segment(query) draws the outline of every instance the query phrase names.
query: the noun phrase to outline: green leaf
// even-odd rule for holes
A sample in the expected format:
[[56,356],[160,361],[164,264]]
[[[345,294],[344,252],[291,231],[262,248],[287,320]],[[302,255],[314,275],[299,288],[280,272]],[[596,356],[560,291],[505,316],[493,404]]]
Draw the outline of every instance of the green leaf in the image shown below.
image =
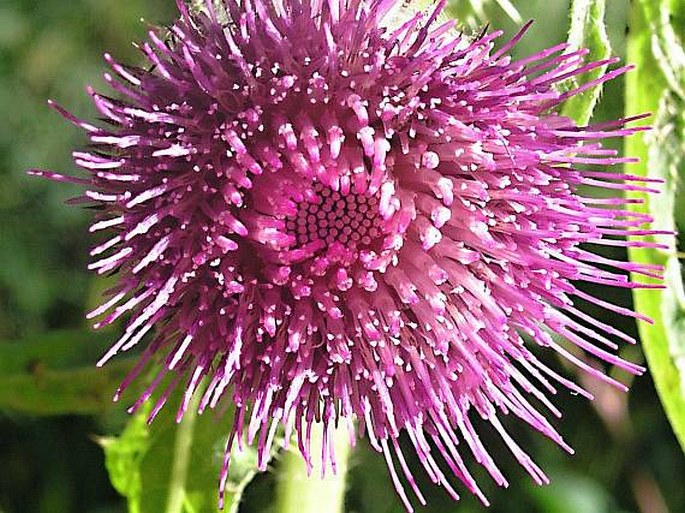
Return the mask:
[[[180,389],[173,396],[150,425],[147,420],[152,408],[152,402],[145,403],[131,418],[120,437],[100,440],[105,452],[105,460],[112,484],[118,492],[127,498],[130,513],[216,513],[218,509],[218,484],[226,440],[232,424],[232,410],[219,417],[212,410],[198,416],[197,411],[201,390],[197,391],[180,423],[176,423],[176,414],[181,398]],[[255,451],[249,447],[245,447],[243,452],[233,453],[225,499],[225,513],[236,513],[243,490],[257,473],[257,459]]]
[[494,0],[498,5],[507,15],[512,21],[518,24],[522,23],[522,18],[514,4],[509,0]]
[[[667,287],[663,294],[663,298],[661,307],[662,317],[668,336],[666,340],[668,351],[679,377],[679,383],[673,383],[674,389],[679,385],[679,389],[681,400],[685,397],[685,289],[683,285],[683,274],[682,266],[678,258],[674,256],[669,258],[666,266],[665,279]],[[681,410],[678,415],[685,416],[685,411]],[[677,394],[677,389],[672,392]]]
[[[605,13],[605,0],[573,0],[571,10],[571,17],[568,41],[571,51],[586,47],[589,51],[587,58],[588,62],[603,60],[611,57],[611,48],[604,21]],[[580,125],[586,125],[590,119],[601,94],[603,85],[599,84],[567,99],[562,109],[562,115],[572,118]],[[606,72],[606,65],[591,70],[567,84],[569,89],[576,87],[580,83],[586,83],[598,79]]]
[[[647,137],[646,141],[649,146],[648,153],[648,176],[663,180],[664,184],[658,201],[649,202],[649,210],[660,229],[675,231],[680,227],[685,228],[685,199],[681,182],[685,175],[682,170],[685,162],[685,101],[667,90],[661,97],[653,124],[653,130]],[[676,252],[675,241],[672,236],[660,237],[659,242],[669,245],[669,254]]]
[[[645,137],[639,135],[628,138],[626,142],[626,154],[640,158],[641,163],[630,168],[630,173],[665,179],[661,197],[649,197],[644,193],[630,194],[645,201],[633,207],[637,210],[651,214],[655,219],[653,228],[671,230],[683,219],[676,216],[682,208],[683,194],[682,180],[685,176],[682,154],[685,142],[682,103],[669,71],[677,63],[664,63],[666,49],[659,42],[662,33],[678,34],[683,27],[669,29],[659,25],[672,18],[663,14],[671,2],[667,0],[654,1],[642,0],[632,4],[630,32],[628,42],[628,60],[636,64],[636,70],[628,75],[626,81],[626,116],[647,112],[657,112],[654,133]],[[665,291],[634,290],[634,299],[636,310],[652,318],[654,325],[643,324],[639,326],[643,347],[659,396],[681,446],[685,449],[685,371],[683,363],[683,341],[685,337],[685,301],[683,292],[682,271],[673,239],[668,240],[668,250],[629,248],[630,261],[662,265],[666,268]],[[680,50],[672,48],[668,52],[677,55],[683,48],[678,38],[669,41],[669,45],[681,45]]]
[[21,341],[0,343],[0,409],[38,415],[95,414],[102,413],[112,407],[112,396],[118,385],[133,367],[134,361],[130,358],[118,360],[101,369],[95,367],[94,363],[109,344],[111,336],[82,331],[63,331]]
[[651,34],[651,43],[653,56],[669,86],[680,98],[685,99],[685,50],[677,32],[685,27],[674,27],[671,21],[677,19],[673,14],[672,9],[682,9],[683,0],[640,0]]
[[497,4],[507,15],[514,23],[518,24],[522,23],[522,19],[518,11],[511,0],[454,0],[448,3],[448,9],[449,15],[456,19],[461,23],[473,28],[483,24],[487,21],[486,9],[492,4]]

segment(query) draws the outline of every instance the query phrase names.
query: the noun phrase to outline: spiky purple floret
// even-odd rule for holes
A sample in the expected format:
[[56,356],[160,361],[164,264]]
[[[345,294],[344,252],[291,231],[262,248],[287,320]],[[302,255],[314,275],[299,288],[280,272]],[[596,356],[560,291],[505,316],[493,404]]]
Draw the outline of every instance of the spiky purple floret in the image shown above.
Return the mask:
[[[590,252],[586,244],[655,247],[652,242],[624,238],[656,233],[642,228],[649,216],[627,210],[622,190],[652,191],[635,177],[596,169],[633,161],[601,146],[601,139],[628,136],[640,128],[625,128],[629,118],[582,128],[554,111],[566,98],[627,71],[626,66],[562,94],[555,85],[616,60],[585,63],[586,50],[570,51],[564,43],[516,62],[507,55],[519,36],[494,52],[498,31],[476,40],[455,34],[452,23],[435,23],[444,1],[428,14],[418,13],[394,29],[382,21],[399,0],[247,0],[224,2],[226,13],[217,14],[209,0],[204,13],[193,13],[179,0],[180,17],[167,34],[155,28],[141,48],[152,68],[127,67],[105,55],[115,75],[104,74],[118,99],[90,91],[94,102],[108,123],[97,127],[54,107],[89,133],[92,150],[74,153],[75,162],[91,175],[85,180],[40,171],[51,178],[87,184],[83,200],[103,207],[90,231],[110,233],[110,238],[93,249],[90,268],[102,274],[118,271],[119,283],[90,317],[102,317],[96,328],[130,315],[124,334],[99,363],[148,339],[139,365],[120,387],[122,391],[152,359],[162,359],[161,372],[135,406],[148,399],[166,373],[176,376],[153,410],[153,417],[179,380],[185,380],[184,412],[202,377],[208,381],[199,410],[229,401],[237,405],[227,456],[235,440],[256,438],[263,467],[278,424],[295,431],[302,456],[311,463],[310,428],[316,422],[324,423],[323,467],[336,464],[328,435],[338,419],[349,419],[352,438],[366,434],[374,448],[385,454],[393,480],[408,509],[412,509],[395,469],[393,454],[420,501],[424,502],[396,441],[404,428],[430,478],[458,497],[436,458],[436,450],[453,475],[487,503],[461,457],[468,450],[501,486],[507,482],[471,424],[473,415],[489,421],[536,483],[547,482],[545,475],[507,433],[499,416],[513,414],[568,450],[559,433],[528,399],[560,416],[546,395],[556,393],[553,381],[584,395],[589,394],[539,361],[530,348],[546,346],[598,378],[623,388],[557,339],[557,334],[582,353],[637,374],[643,369],[614,355],[617,346],[606,336],[634,340],[575,307],[574,297],[627,316],[644,317],[580,291],[574,283],[585,281],[621,287],[646,287],[628,279],[626,271],[659,278],[661,268],[612,260]],[[591,186],[602,190],[601,198],[585,192]]]

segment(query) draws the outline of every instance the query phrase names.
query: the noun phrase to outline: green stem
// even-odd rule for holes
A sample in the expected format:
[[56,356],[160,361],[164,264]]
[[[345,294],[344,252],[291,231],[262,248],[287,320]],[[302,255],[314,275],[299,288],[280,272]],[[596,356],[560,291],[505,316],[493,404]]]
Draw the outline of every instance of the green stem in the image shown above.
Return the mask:
[[169,493],[166,504],[165,513],[182,513],[185,496],[186,484],[192,449],[193,435],[195,424],[198,414],[198,408],[200,400],[202,396],[202,386],[199,386],[190,402],[189,403],[182,420],[179,424],[174,442],[174,448],[173,453],[175,457],[173,461],[170,477]]
[[326,469],[325,477],[321,478],[322,469],[321,464],[321,450],[323,430],[319,423],[312,427],[311,441],[312,469],[311,475],[307,475],[307,470],[303,458],[296,449],[287,452],[282,459],[278,476],[276,503],[276,513],[344,513],[345,481],[350,451],[348,431],[343,427],[333,430],[331,440],[335,448],[337,470],[334,475],[329,465]]

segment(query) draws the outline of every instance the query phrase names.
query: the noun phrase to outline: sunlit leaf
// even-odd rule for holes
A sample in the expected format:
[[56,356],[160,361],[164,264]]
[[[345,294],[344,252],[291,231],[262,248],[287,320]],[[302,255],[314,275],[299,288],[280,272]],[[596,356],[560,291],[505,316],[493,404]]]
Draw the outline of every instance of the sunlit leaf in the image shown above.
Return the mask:
[[[587,62],[604,60],[611,56],[611,48],[604,21],[605,13],[605,0],[573,0],[571,10],[571,20],[568,40],[571,50],[586,48],[590,51],[587,57]],[[599,84],[569,98],[565,103],[562,110],[562,114],[573,119],[580,125],[586,125],[590,119],[602,91],[602,85]],[[600,66],[584,74],[578,79],[578,83],[571,81],[568,87],[575,87],[580,83],[586,83],[597,79],[605,73],[607,66]]]
[[640,0],[651,35],[651,49],[656,63],[659,67],[670,89],[682,99],[685,99],[685,51],[677,30],[684,27],[676,28],[673,23],[677,18],[672,15],[673,9],[683,4],[683,0]]
[[[654,215],[656,229],[673,230],[682,219],[676,216],[682,205],[683,192],[682,181],[685,175],[682,157],[684,148],[682,102],[678,99],[679,93],[668,70],[678,63],[665,63],[668,54],[677,55],[683,50],[679,39],[669,39],[666,46],[680,45],[680,49],[670,48],[667,52],[661,43],[656,44],[662,37],[659,32],[675,35],[685,27],[664,28],[662,23],[670,23],[672,17],[664,13],[671,2],[664,0],[653,2],[645,0],[633,3],[628,48],[628,60],[636,64],[637,69],[626,78],[626,114],[631,115],[644,112],[656,112],[654,133],[645,137],[631,137],[626,142],[626,153],[640,158],[642,163],[631,167],[630,172],[643,176],[658,177],[664,180],[662,196],[657,198],[649,198],[643,194],[635,194],[645,201],[634,208]],[[682,271],[675,242],[671,238],[666,250],[630,248],[630,257],[632,261],[658,264],[666,267],[666,291],[635,290],[634,297],[636,309],[654,320],[654,325],[640,324],[640,331],[643,347],[662,403],[681,445],[685,448],[685,375],[683,367],[683,351],[685,307],[682,279]]]

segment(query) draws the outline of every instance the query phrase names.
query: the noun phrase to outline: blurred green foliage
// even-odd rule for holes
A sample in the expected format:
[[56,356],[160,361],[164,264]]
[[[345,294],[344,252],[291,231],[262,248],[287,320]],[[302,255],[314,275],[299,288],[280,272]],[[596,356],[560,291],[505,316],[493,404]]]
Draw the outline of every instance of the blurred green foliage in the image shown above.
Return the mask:
[[[101,86],[102,54],[107,49],[123,61],[139,62],[137,51],[128,43],[145,38],[146,21],[163,24],[173,19],[175,9],[172,0],[71,0],[67,8],[62,0],[6,0],[0,4],[0,110],[5,115],[0,126],[0,387],[0,513],[113,513],[126,511],[126,504],[108,481],[103,452],[97,440],[121,434],[140,450],[125,457],[144,459],[151,447],[173,446],[178,435],[171,409],[150,429],[139,415],[124,429],[133,392],[116,405],[108,402],[129,362],[115,362],[105,371],[92,368],[97,355],[113,334],[95,335],[87,330],[82,316],[104,285],[84,272],[89,239],[84,236],[90,212],[62,204],[77,189],[26,177],[26,168],[46,167],[77,174],[69,159],[70,150],[86,144],[81,134],[47,108],[45,98],[53,98],[80,116],[94,117],[84,85]],[[538,488],[531,483],[487,424],[480,426],[486,444],[491,445],[511,483],[510,490],[496,489],[485,476],[476,474],[492,504],[491,513],[679,513],[685,511],[685,463],[648,375],[636,379],[628,396],[608,389],[592,381],[583,382],[598,396],[594,404],[561,392],[556,399],[566,415],[556,424],[578,453],[570,458],[550,442],[512,423],[511,431],[553,478],[552,486]],[[347,511],[362,513],[400,513],[404,511],[392,488],[383,459],[362,442],[352,457],[347,498]],[[516,49],[516,55],[526,55],[564,40],[569,28],[569,3],[565,0],[512,0],[522,19],[539,19]],[[607,34],[615,55],[625,58],[630,0],[606,1]],[[466,491],[459,506],[417,471],[417,477],[430,505],[423,511],[473,513],[485,511]],[[240,509],[241,513],[269,513],[274,490],[274,473],[261,474],[248,486]],[[623,78],[609,83],[593,116],[598,120],[621,117],[625,107]],[[513,36],[518,25],[502,7],[509,2],[468,1],[482,10],[491,25]],[[127,471],[135,481],[136,465],[112,471],[118,491],[135,494],[136,483],[124,483]],[[635,335],[634,322],[596,311],[607,322]],[[109,469],[127,459],[111,455],[127,447],[107,438]],[[629,306],[632,298],[626,291],[603,290],[601,294],[619,304]],[[214,447],[207,452],[202,473],[216,471],[219,450]],[[627,348],[625,356],[637,362],[642,358],[638,348]],[[210,419],[201,418],[198,429],[211,431]],[[196,468],[202,465],[202,455],[193,453]],[[58,381],[69,368],[71,382]],[[173,458],[171,449],[158,460],[163,462]],[[144,477],[166,483],[163,475]],[[211,511],[205,505],[188,511]]]

